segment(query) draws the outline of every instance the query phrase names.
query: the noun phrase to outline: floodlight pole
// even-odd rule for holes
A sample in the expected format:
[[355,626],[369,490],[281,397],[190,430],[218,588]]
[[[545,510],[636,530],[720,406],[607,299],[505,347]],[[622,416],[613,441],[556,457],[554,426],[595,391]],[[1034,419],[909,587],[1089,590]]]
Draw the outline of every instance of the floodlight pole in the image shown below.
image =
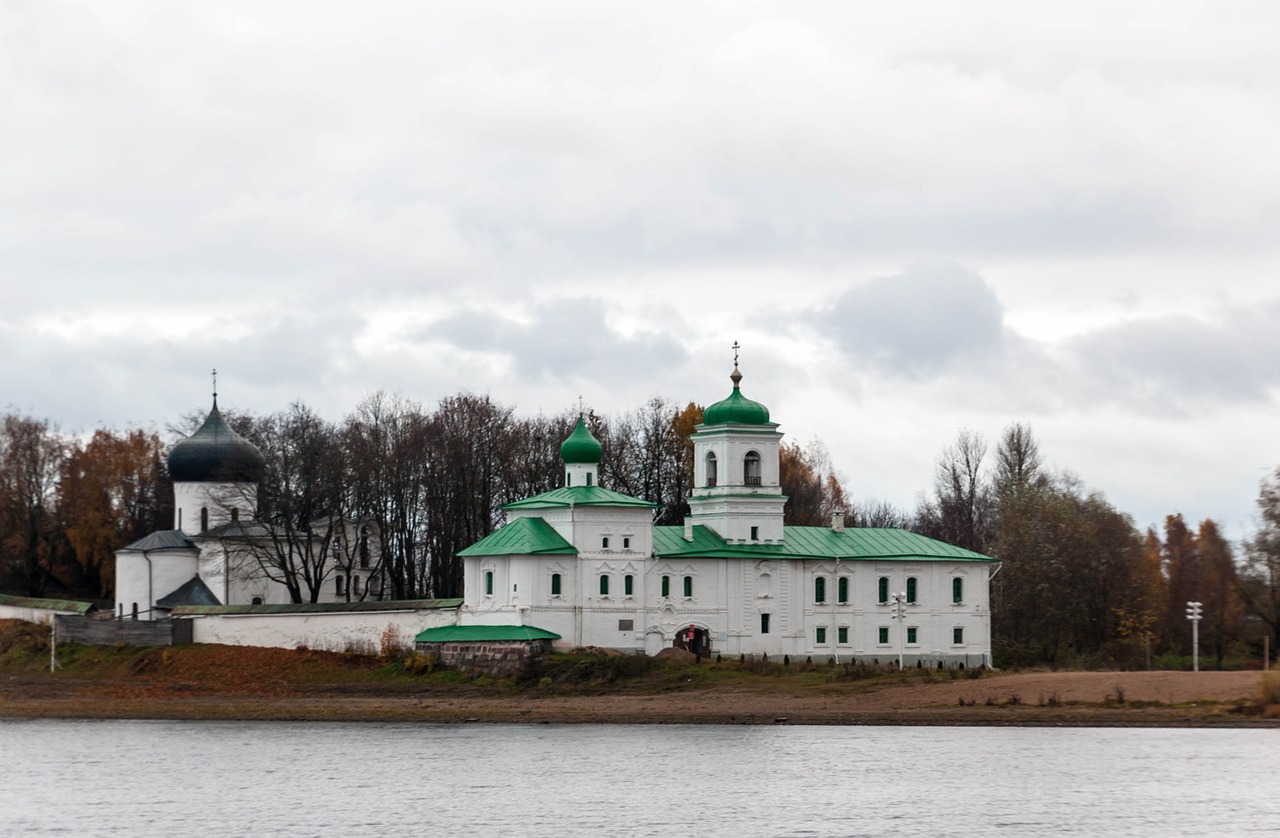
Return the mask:
[[1186,617],[1192,623],[1193,631],[1193,671],[1198,672],[1198,625],[1202,618],[1202,603],[1195,601],[1187,601]]
[[904,670],[903,651],[905,639],[905,624],[907,599],[905,591],[891,595],[892,610],[891,619],[899,621],[898,662],[900,671]]

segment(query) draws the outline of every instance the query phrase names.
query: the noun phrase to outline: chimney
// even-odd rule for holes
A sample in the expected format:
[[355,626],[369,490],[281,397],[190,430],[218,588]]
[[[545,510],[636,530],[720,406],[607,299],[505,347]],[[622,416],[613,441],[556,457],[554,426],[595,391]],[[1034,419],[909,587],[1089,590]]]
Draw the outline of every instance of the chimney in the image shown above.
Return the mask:
[[844,519],[846,513],[842,510],[837,510],[832,513],[832,523],[831,527],[834,532],[839,533],[843,533],[845,529]]
[[693,522],[687,518],[686,519],[684,525],[684,540],[691,543],[694,539],[693,534]]

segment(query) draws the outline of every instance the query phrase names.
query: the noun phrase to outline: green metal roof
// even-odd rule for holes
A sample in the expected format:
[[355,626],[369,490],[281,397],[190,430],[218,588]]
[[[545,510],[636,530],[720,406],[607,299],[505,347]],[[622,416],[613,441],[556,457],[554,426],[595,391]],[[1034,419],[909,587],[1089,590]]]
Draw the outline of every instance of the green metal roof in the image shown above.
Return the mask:
[[657,504],[596,486],[576,486],[560,488],[501,506],[500,509],[532,509],[595,505],[657,508]]
[[561,445],[561,452],[562,460],[567,464],[594,464],[599,463],[603,453],[602,445],[591,433],[586,426],[584,417],[580,414],[576,425],[572,433]]
[[266,604],[255,605],[179,606],[170,611],[172,616],[264,615],[285,614],[337,613],[394,611],[459,608],[463,601],[460,597],[444,599],[367,601],[363,602]]
[[693,542],[685,541],[683,527],[673,526],[654,527],[654,554],[660,558],[834,559],[850,561],[889,560],[994,562],[993,558],[904,530],[873,528],[850,528],[838,533],[827,527],[809,527],[789,526],[785,528],[785,541],[780,544],[728,544],[711,529],[698,525],[693,528]]
[[72,612],[82,614],[95,609],[93,603],[68,600],[24,597],[0,594],[0,605],[21,608],[29,608]]
[[767,407],[744,396],[735,381],[734,388],[728,397],[705,408],[702,425],[736,424],[749,425],[766,425],[770,420]]
[[461,642],[547,640],[559,639],[561,635],[532,626],[479,625],[477,626],[444,626],[424,630],[415,637],[415,643]]
[[542,518],[517,518],[479,541],[460,551],[457,555],[462,557],[473,556],[558,554],[576,555],[578,551]]

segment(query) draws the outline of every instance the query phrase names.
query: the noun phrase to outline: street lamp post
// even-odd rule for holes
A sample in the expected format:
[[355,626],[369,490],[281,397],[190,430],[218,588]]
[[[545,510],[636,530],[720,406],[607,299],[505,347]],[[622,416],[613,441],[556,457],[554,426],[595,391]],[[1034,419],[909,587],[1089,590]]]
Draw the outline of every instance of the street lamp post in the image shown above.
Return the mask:
[[1193,629],[1193,671],[1198,672],[1198,625],[1202,618],[1202,603],[1195,601],[1187,601],[1186,618],[1191,621]]
[[907,598],[905,592],[894,593],[890,598],[892,612],[890,618],[899,621],[898,659],[900,672],[904,669],[903,652]]

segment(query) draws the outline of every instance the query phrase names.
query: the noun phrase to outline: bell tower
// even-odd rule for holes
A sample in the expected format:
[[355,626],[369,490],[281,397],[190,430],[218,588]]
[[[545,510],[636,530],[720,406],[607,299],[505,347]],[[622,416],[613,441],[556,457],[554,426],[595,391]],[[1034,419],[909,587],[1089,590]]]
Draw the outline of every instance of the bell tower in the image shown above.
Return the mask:
[[770,420],[767,407],[743,395],[740,388],[739,345],[734,342],[733,388],[729,396],[707,408],[692,437],[694,445],[694,488],[688,500],[691,512],[688,520],[694,524],[708,526],[729,543],[781,543],[783,539],[783,510],[787,499],[780,489],[780,443],[783,435]]

